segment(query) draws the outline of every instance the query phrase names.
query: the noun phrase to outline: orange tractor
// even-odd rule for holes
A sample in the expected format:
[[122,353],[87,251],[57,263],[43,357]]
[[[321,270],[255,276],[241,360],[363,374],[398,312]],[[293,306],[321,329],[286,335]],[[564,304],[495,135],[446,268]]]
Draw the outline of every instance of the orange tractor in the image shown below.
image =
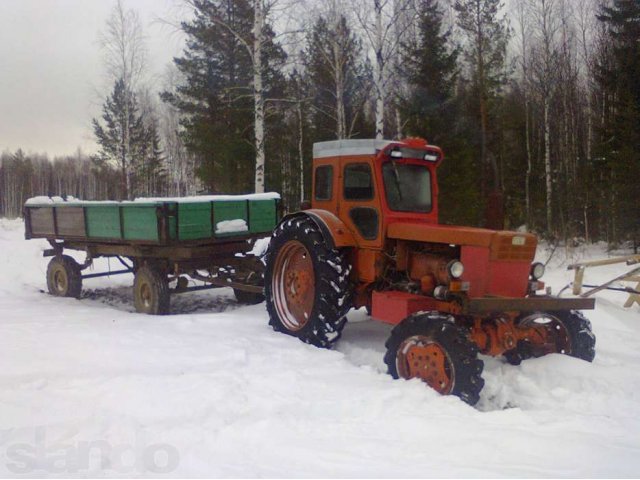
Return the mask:
[[331,347],[340,337],[350,308],[366,307],[372,318],[395,326],[386,344],[385,361],[393,378],[419,378],[440,393],[457,395],[470,404],[476,404],[484,382],[481,376],[484,365],[477,355],[503,356],[512,364],[551,353],[562,353],[588,361],[595,357],[595,340],[589,321],[576,310],[594,308],[594,299],[558,298],[545,294],[542,263],[533,263],[538,239],[532,234],[443,225],[438,224],[437,169],[444,157],[441,150],[418,138],[400,141],[342,140],[314,144],[312,207],[284,217],[273,233],[267,254],[265,277],[265,295],[272,328],[319,347]]

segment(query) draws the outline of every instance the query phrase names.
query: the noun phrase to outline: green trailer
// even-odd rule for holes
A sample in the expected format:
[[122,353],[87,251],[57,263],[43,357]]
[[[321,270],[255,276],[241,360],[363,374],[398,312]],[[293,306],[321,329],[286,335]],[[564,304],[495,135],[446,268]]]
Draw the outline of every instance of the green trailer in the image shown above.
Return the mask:
[[[138,199],[124,202],[63,200],[59,198],[37,197],[27,201],[24,208],[25,238],[45,238],[53,248],[45,250],[44,255],[52,257],[47,272],[48,289],[53,295],[81,297],[82,280],[101,276],[128,273],[134,273],[134,299],[137,312],[166,315],[170,308],[170,295],[208,288],[232,287],[239,301],[254,303],[262,300],[262,262],[253,254],[256,240],[270,235],[279,220],[279,195],[274,193],[252,195]],[[97,257],[117,257],[124,269],[104,273],[82,274]],[[63,251],[77,249],[86,253],[86,260],[81,265]],[[190,286],[189,278],[203,285]]]

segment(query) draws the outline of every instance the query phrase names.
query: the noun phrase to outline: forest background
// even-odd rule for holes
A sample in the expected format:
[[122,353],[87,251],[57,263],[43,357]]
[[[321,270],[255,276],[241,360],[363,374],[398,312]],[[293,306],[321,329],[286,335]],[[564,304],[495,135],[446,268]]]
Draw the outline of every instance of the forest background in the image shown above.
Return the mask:
[[181,0],[181,19],[162,20],[185,37],[184,50],[168,67],[161,88],[149,88],[144,28],[136,11],[119,0],[99,37],[101,55],[111,88],[103,93],[102,113],[91,121],[99,152],[53,157],[29,153],[29,147],[0,153],[0,216],[19,217],[25,200],[33,195],[58,195],[93,200],[207,193],[281,192],[285,209],[294,210],[310,196],[312,143],[331,139],[422,137],[444,149],[446,158],[439,170],[441,222],[485,226],[488,212],[503,202],[505,228],[526,227],[548,238],[574,242],[605,241],[614,246],[629,241],[636,249],[640,243],[640,11],[640,0],[410,0],[307,1],[303,0]]

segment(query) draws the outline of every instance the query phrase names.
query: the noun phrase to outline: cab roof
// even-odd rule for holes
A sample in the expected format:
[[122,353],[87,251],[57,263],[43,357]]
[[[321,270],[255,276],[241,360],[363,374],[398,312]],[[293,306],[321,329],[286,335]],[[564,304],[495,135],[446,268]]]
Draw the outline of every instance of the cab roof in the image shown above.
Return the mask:
[[380,151],[384,149],[391,144],[398,144],[403,145],[402,141],[383,140],[371,139],[349,139],[347,140],[339,140],[314,143],[313,148],[313,158],[323,158],[339,156],[362,155],[375,155]]

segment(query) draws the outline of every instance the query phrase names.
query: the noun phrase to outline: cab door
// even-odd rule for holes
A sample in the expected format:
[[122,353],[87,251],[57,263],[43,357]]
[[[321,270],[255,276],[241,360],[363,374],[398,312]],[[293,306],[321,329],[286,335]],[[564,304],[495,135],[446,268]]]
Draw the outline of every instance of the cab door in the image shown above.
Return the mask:
[[376,173],[372,156],[349,156],[340,158],[339,187],[340,189],[338,211],[341,219],[357,238],[360,247],[378,250],[383,248],[383,225],[380,204],[380,194],[377,190]]

